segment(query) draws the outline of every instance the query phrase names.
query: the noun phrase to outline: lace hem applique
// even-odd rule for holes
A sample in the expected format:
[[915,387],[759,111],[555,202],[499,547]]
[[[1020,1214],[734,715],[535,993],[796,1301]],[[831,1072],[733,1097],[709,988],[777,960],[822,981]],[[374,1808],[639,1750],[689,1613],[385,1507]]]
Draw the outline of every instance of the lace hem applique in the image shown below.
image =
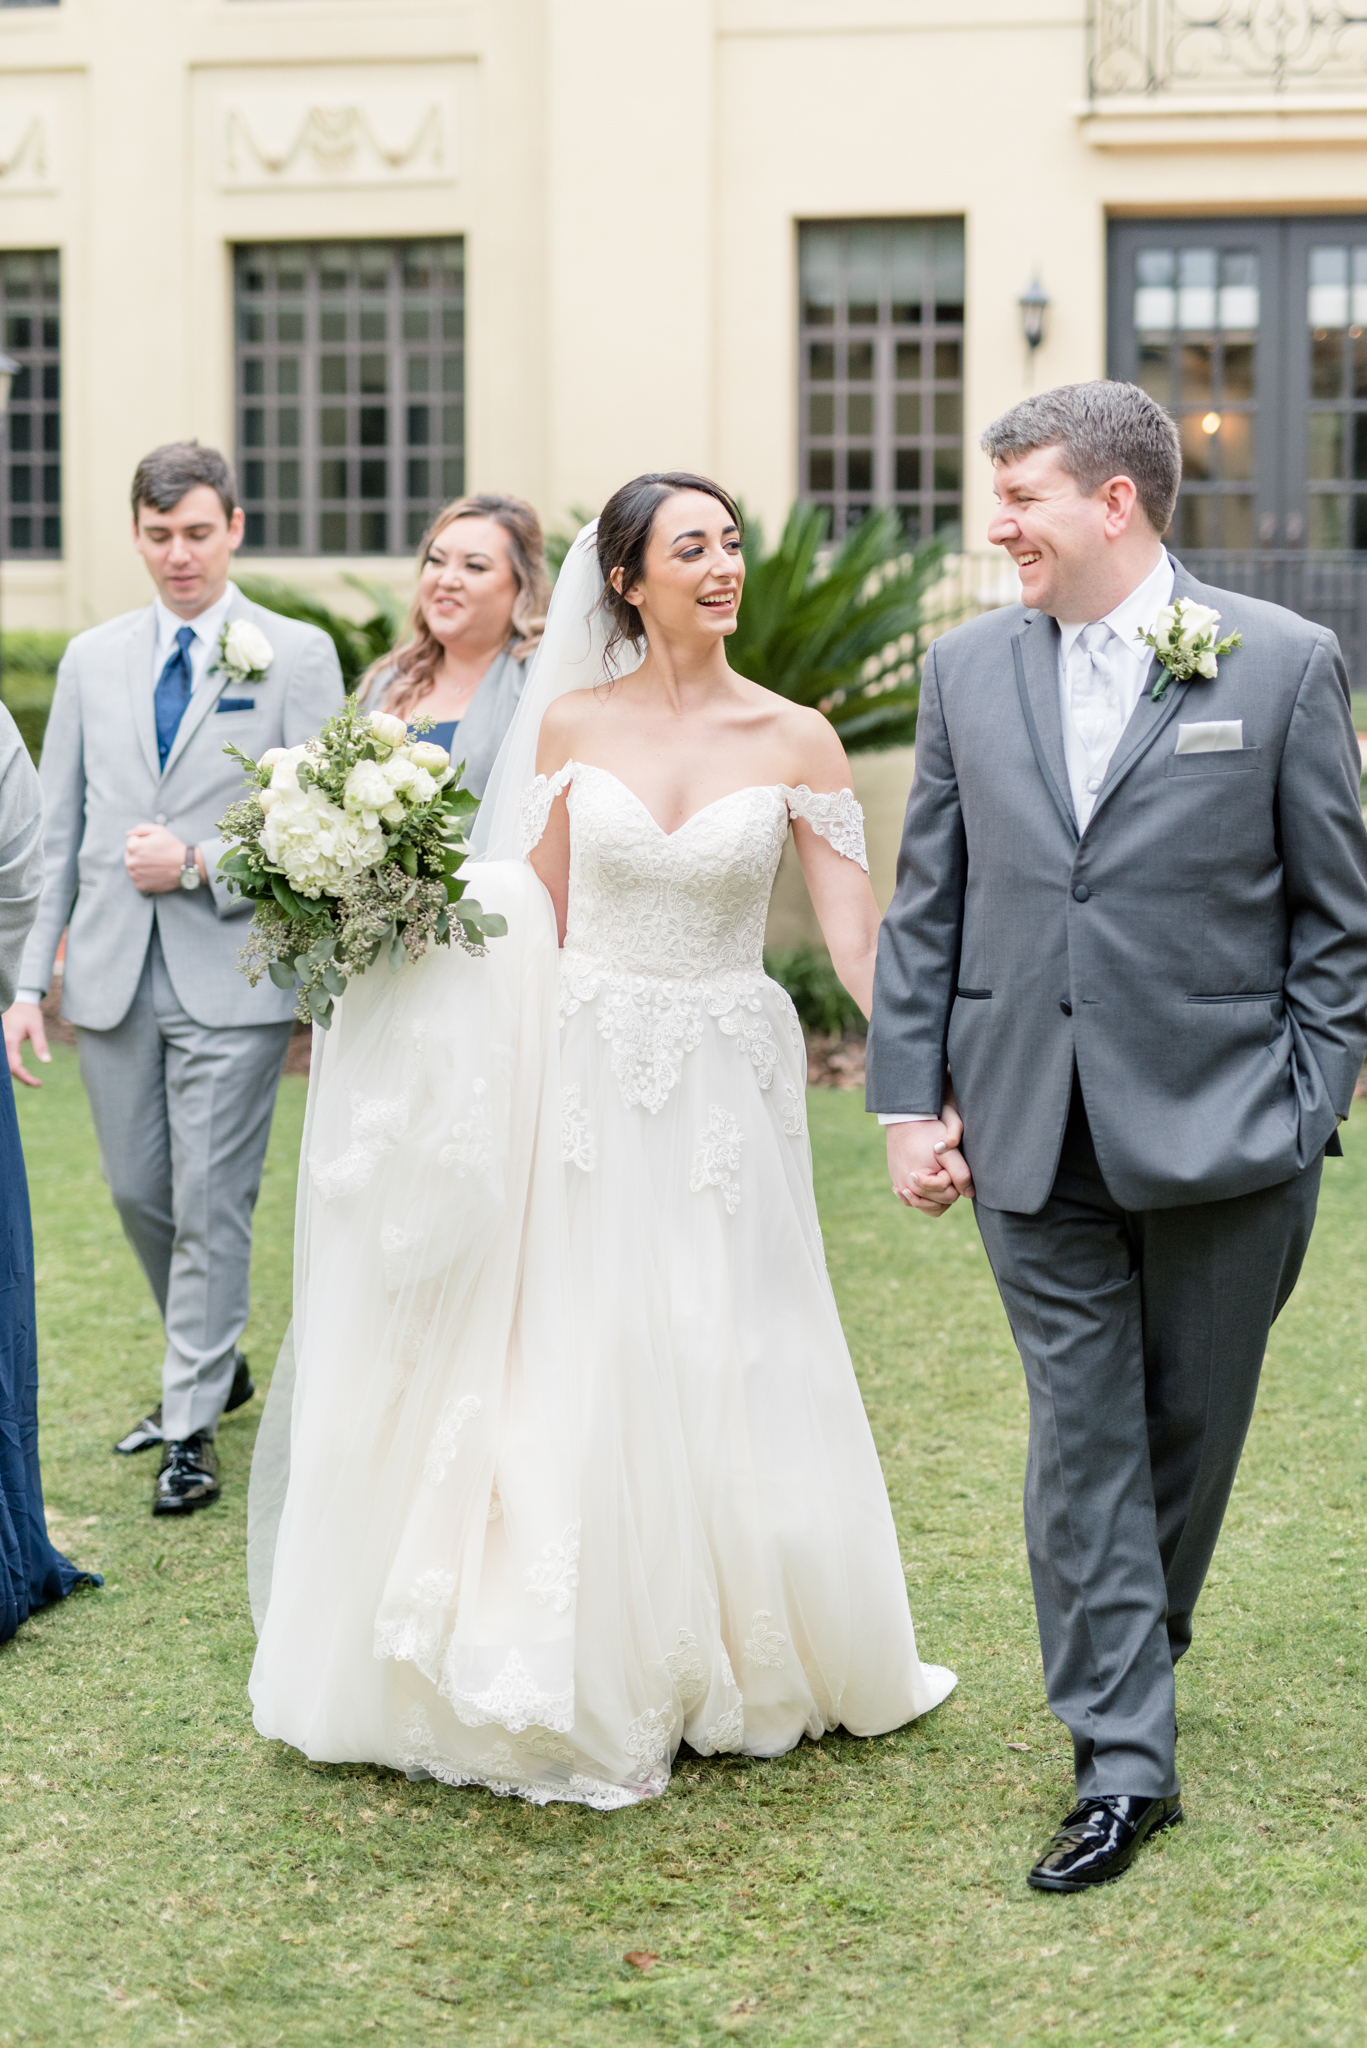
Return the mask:
[[667,1654],[664,1661],[682,1704],[686,1710],[696,1705],[706,1692],[706,1675],[699,1655],[697,1637],[693,1631],[683,1629],[679,1631],[676,1649]]
[[790,815],[804,820],[814,832],[828,841],[837,853],[857,864],[867,873],[868,867],[863,827],[864,813],[852,790],[847,789],[826,793],[815,793],[805,784],[785,790]]
[[574,763],[568,762],[552,777],[537,775],[524,791],[519,808],[519,856],[525,860],[544,835],[555,800],[573,779]]
[[583,1103],[579,1083],[570,1083],[562,1089],[561,1155],[563,1163],[576,1165],[584,1173],[592,1172],[596,1163],[596,1139],[589,1127],[588,1113]]
[[743,1135],[736,1121],[722,1106],[714,1104],[710,1106],[707,1130],[700,1137],[691,1166],[689,1184],[691,1192],[698,1193],[709,1187],[716,1187],[721,1191],[728,1216],[736,1214],[741,1200],[740,1170]]
[[785,1135],[795,1138],[803,1136],[806,1130],[805,1107],[801,1092],[793,1082],[789,1081],[785,1083],[785,1101],[781,1116],[781,1124]]
[[406,1133],[409,1119],[409,1094],[391,1098],[372,1098],[353,1092],[351,1099],[350,1145],[336,1160],[326,1164],[310,1162],[310,1171],[315,1191],[324,1203],[365,1189],[381,1157],[396,1146]]
[[788,1638],[769,1626],[773,1616],[769,1610],[759,1610],[753,1617],[750,1636],[745,1641],[742,1652],[744,1662],[753,1669],[782,1668],[785,1662],[784,1651]]
[[574,1715],[574,1687],[552,1694],[539,1687],[515,1647],[490,1686],[480,1693],[459,1693],[445,1683],[441,1689],[451,1701],[457,1717],[464,1726],[496,1725],[515,1735],[531,1727],[567,1734],[572,1730]]
[[569,1609],[578,1582],[579,1526],[577,1522],[569,1525],[558,1540],[552,1540],[545,1545],[540,1560],[525,1569],[526,1591],[542,1605],[549,1605],[558,1613],[564,1613]]
[[693,981],[614,971],[566,947],[561,959],[560,1012],[562,1023],[585,1006],[594,1005],[596,1029],[611,1047],[611,1066],[627,1108],[643,1107],[653,1115],[663,1108],[681,1078],[685,1056],[701,1044],[708,1016],[719,1020],[720,1029],[754,1065],[761,1088],[771,1087],[778,1059],[778,1044],[762,1011],[763,991],[770,985],[762,973],[739,973]]
[[466,1422],[479,1412],[481,1404],[477,1396],[448,1400],[441,1410],[423,1466],[423,1477],[431,1483],[440,1485],[457,1453],[459,1435]]
[[534,1734],[520,1745],[534,1757],[545,1759],[550,1771],[560,1771],[563,1775],[540,1777],[519,1776],[519,1767],[508,1743],[495,1742],[488,1751],[466,1761],[441,1755],[425,1711],[415,1705],[400,1730],[396,1763],[411,1776],[425,1776],[454,1787],[479,1786],[500,1797],[514,1796],[540,1806],[559,1801],[582,1804],[599,1811],[613,1811],[662,1794],[669,1780],[666,1767],[646,1771],[635,1787],[613,1784],[567,1770],[574,1756],[568,1748]]
[[626,1754],[638,1764],[642,1774],[651,1774],[666,1762],[676,1715],[671,1705],[646,1710],[629,1724],[623,1744]]
[[469,1173],[491,1177],[493,1165],[493,1129],[489,1085],[486,1079],[479,1077],[473,1081],[470,1117],[451,1126],[450,1141],[438,1153],[438,1164],[445,1168],[454,1168],[457,1178],[463,1179]]

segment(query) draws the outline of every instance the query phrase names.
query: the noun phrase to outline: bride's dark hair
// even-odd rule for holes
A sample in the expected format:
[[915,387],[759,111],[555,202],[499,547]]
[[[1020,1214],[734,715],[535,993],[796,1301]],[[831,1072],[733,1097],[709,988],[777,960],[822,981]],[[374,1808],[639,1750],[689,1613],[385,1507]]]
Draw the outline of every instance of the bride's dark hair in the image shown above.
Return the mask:
[[612,625],[603,655],[609,676],[615,671],[615,654],[626,641],[638,648],[646,634],[639,610],[615,590],[611,581],[613,570],[621,570],[623,592],[633,587],[643,575],[647,548],[658,509],[671,495],[690,490],[711,496],[721,504],[742,534],[744,527],[743,516],[734,498],[722,486],[700,475],[684,472],[644,473],[615,491],[599,515],[596,540],[597,556],[604,583],[602,606]]

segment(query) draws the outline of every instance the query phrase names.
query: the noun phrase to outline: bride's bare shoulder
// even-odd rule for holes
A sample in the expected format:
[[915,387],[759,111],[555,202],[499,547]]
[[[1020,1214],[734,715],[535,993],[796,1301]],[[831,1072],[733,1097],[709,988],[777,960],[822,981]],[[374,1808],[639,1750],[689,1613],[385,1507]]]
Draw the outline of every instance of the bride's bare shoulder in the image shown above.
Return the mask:
[[768,690],[761,692],[767,701],[765,708],[772,721],[771,729],[774,742],[789,767],[784,777],[791,787],[803,783],[820,791],[852,786],[847,758],[836,731],[824,713],[812,707],[799,705]]
[[552,773],[572,757],[586,728],[587,720],[593,708],[594,691],[576,689],[552,701],[543,715],[538,737],[537,766],[539,773]]

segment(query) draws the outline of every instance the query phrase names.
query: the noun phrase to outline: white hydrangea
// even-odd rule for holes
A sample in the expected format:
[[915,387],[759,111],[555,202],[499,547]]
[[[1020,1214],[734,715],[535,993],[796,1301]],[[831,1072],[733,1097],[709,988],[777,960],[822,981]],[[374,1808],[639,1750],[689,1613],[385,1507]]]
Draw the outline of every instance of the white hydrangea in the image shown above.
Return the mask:
[[349,878],[380,861],[388,847],[384,833],[334,804],[316,787],[303,791],[296,789],[279,792],[265,819],[260,841],[269,861],[281,868],[295,893],[314,900],[323,894],[336,894]]

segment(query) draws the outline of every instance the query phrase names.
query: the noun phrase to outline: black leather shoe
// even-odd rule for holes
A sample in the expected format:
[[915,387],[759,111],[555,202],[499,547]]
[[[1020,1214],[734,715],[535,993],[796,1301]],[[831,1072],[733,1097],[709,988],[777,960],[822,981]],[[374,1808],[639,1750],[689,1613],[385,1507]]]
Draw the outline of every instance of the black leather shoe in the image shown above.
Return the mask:
[[[164,1442],[162,1423],[162,1406],[159,1402],[151,1412],[135,1424],[128,1434],[112,1447],[116,1454],[133,1455]],[[234,1377],[224,1411],[229,1414],[253,1398],[255,1389],[246,1357],[239,1351],[236,1356]]]
[[1043,1855],[1027,1875],[1030,1887],[1050,1891],[1075,1892],[1117,1880],[1127,1869],[1146,1838],[1183,1820],[1179,1797],[1145,1798],[1128,1795],[1095,1795],[1082,1800],[1066,1818]]
[[166,1443],[154,1490],[153,1515],[185,1514],[209,1504],[218,1498],[220,1493],[216,1458],[210,1439],[196,1433],[182,1441]]

